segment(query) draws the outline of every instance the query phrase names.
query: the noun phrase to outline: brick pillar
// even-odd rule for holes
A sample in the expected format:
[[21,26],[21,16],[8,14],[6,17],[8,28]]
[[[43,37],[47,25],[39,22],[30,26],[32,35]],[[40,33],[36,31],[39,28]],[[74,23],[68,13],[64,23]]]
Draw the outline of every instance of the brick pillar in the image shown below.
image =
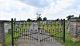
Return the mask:
[[0,46],[4,46],[5,44],[5,35],[4,28],[4,24],[1,20],[0,22]]

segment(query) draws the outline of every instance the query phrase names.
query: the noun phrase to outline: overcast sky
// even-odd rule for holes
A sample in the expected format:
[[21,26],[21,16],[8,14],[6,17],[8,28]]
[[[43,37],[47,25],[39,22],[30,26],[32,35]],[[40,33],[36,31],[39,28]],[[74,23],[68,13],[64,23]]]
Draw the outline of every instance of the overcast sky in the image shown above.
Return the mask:
[[66,18],[66,16],[74,14],[76,16],[78,16],[80,13],[80,0],[0,0],[0,20],[10,20],[12,18],[16,18],[18,20],[23,20],[21,19],[26,20],[27,18],[36,19],[37,15],[35,14],[40,11],[41,15],[42,13],[41,17],[47,17],[49,19],[65,18]]

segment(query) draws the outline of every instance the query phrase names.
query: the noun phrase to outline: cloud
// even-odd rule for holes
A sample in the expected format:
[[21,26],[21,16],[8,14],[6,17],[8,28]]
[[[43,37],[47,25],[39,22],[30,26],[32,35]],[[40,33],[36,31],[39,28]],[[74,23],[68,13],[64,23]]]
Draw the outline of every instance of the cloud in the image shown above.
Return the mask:
[[39,8],[43,8],[48,6],[49,5],[54,1],[52,0],[21,0],[22,2],[28,4]]
[[78,16],[78,15],[80,12],[80,1],[78,0],[33,0],[35,1],[31,0],[22,0],[24,1],[20,0],[0,0],[0,19],[5,19],[10,20],[12,18],[17,18],[17,20],[23,19],[24,20],[25,19],[26,21],[27,18],[36,19],[36,12],[37,12],[41,11],[42,15],[42,17],[47,17],[49,19],[63,18],[67,18],[65,17],[69,15],[69,14],[73,14]]
[[[48,17],[49,19],[56,19],[56,18],[66,18],[66,16],[73,13],[70,12],[74,11],[74,14],[75,14],[75,10],[74,9],[71,9],[70,7],[74,6],[74,4],[76,0],[57,0],[55,5],[51,5],[51,6],[49,6],[48,10],[46,10],[42,16],[45,16]],[[69,8],[70,8],[70,9]]]
[[33,7],[29,5],[23,3],[19,1],[11,0],[0,0],[0,18],[1,20],[4,19],[10,20],[12,18],[17,18],[18,20],[26,18],[25,19],[32,17],[30,18],[34,19],[33,18],[32,16],[36,17],[35,12],[36,14],[36,8]]

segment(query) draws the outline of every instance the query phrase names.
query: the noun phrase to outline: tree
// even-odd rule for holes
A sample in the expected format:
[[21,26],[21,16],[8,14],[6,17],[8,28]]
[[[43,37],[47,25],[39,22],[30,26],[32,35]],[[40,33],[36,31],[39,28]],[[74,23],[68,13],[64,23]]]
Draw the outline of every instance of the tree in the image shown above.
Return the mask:
[[32,20],[32,22],[36,22],[36,20]]
[[68,20],[72,18],[73,16],[74,18],[74,15],[71,15],[67,16],[67,18]]
[[45,17],[44,16],[43,21],[46,21],[48,19]]
[[42,21],[42,19],[43,18],[39,17],[38,16],[37,21]]
[[26,20],[29,22],[32,20],[29,18]]
[[58,21],[59,21],[59,17],[58,19],[55,20]]

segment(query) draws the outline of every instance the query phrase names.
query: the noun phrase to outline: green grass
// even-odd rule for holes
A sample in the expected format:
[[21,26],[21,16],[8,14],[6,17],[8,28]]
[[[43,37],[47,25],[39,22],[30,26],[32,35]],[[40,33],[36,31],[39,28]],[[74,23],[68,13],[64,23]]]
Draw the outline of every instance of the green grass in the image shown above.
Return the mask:
[[8,46],[11,44],[11,35],[8,33],[6,33],[5,36],[5,45]]

